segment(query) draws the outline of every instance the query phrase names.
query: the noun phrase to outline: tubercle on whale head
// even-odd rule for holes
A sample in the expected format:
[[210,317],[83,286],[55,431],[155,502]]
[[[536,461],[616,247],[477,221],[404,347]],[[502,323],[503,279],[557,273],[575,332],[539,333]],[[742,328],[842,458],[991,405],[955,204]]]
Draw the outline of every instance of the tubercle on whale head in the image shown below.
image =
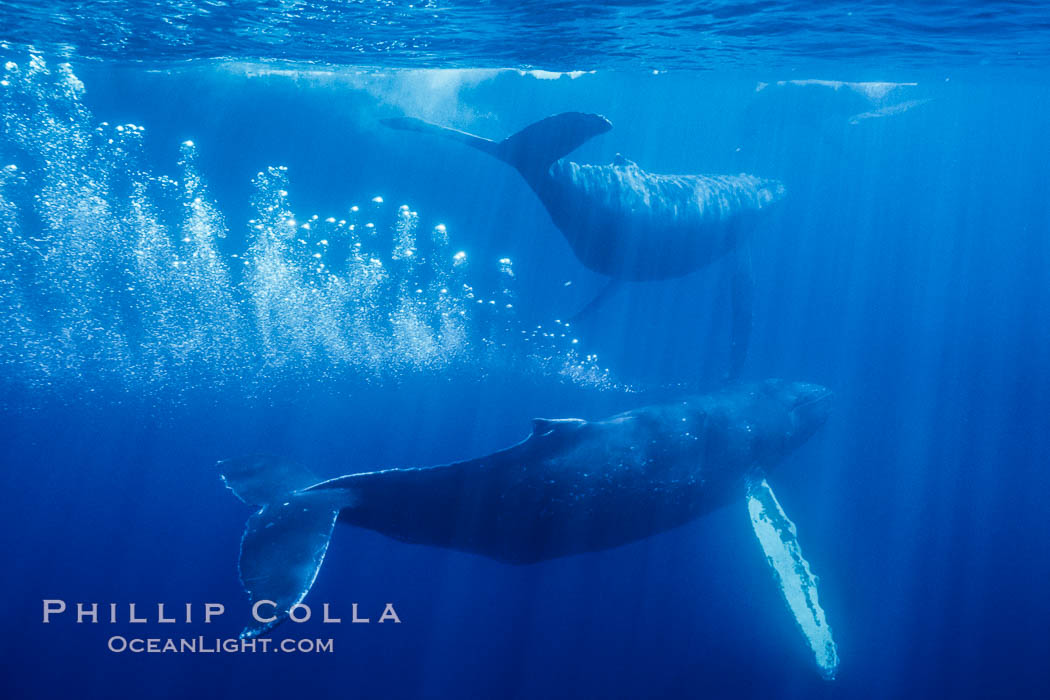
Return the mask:
[[793,449],[806,441],[822,427],[829,417],[831,412],[833,393],[829,388],[813,383],[778,380],[768,380],[764,384],[767,391],[777,402],[781,410],[785,410],[788,418],[784,436],[787,450]]
[[820,385],[794,382],[794,398],[790,410],[793,426],[793,439],[799,442],[806,440],[820,428],[829,418],[833,401],[833,392],[829,389]]

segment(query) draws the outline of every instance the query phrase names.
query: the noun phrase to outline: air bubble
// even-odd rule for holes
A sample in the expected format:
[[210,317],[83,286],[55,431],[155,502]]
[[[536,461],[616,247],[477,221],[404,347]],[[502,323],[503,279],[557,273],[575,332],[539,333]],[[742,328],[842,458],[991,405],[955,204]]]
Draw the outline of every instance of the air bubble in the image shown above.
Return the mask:
[[[435,224],[425,246],[417,241],[419,214],[405,202],[392,222],[378,212],[365,227],[372,235],[357,237],[357,204],[350,208],[346,249],[308,238],[317,220],[335,226],[336,218],[309,214],[302,220],[290,209],[287,166],[266,166],[256,174],[244,250],[221,250],[217,240],[227,236],[225,213],[211,196],[197,162],[194,140],[181,141],[177,177],[151,173],[144,162],[128,163],[127,142],[140,140],[144,125],[113,125],[92,120],[70,69],[55,70],[34,57],[31,72],[4,92],[14,105],[34,104],[33,118],[62,128],[40,130],[15,108],[2,104],[4,151],[27,153],[28,176],[48,184],[38,197],[25,196],[25,212],[15,210],[4,245],[26,236],[17,221],[34,221],[49,257],[27,262],[35,269],[12,270],[0,249],[0,315],[17,321],[0,328],[0,358],[13,376],[50,387],[101,380],[100,370],[140,396],[148,386],[167,397],[193,387],[227,386],[262,393],[272,386],[308,385],[320,378],[372,381],[413,373],[476,370],[479,377],[495,369],[524,368],[575,382],[609,383],[606,370],[581,363],[569,340],[524,330],[512,313],[480,312],[478,307],[510,310],[517,306],[510,290],[512,261],[508,258],[482,260],[485,281],[492,267],[500,271],[497,288],[470,285],[467,251],[450,248],[446,224]],[[23,279],[31,279],[59,303],[45,320],[12,305]],[[0,175],[10,179],[19,169],[13,164],[0,166]],[[108,270],[126,271],[114,285]],[[70,334],[59,338],[51,329],[58,324]],[[330,269],[323,260],[328,254],[339,258]],[[125,310],[137,310],[131,323]],[[315,235],[339,236],[323,229]]]

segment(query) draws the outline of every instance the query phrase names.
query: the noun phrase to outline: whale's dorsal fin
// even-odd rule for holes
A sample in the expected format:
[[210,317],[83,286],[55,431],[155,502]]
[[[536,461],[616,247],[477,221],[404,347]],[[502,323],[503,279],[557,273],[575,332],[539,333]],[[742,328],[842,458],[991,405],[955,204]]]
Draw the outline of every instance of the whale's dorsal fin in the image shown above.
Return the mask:
[[544,172],[555,162],[564,157],[595,136],[609,131],[612,127],[611,123],[601,115],[576,112],[567,112],[543,119],[528,126],[498,144],[499,157],[519,170],[528,179],[529,175]]
[[559,419],[533,418],[532,423],[532,435],[540,437],[550,435],[556,432],[562,432],[569,428],[580,427],[586,423],[586,420],[573,418]]

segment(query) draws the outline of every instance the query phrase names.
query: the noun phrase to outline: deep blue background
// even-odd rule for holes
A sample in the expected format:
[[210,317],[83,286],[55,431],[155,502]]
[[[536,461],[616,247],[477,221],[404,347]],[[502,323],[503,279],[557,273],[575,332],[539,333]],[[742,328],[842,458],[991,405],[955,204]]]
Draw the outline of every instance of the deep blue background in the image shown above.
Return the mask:
[[[616,128],[574,154],[581,161],[606,162],[618,151],[656,172],[750,172],[784,180],[790,196],[756,235],[757,311],[748,378],[777,376],[823,383],[836,390],[836,411],[826,429],[771,477],[815,572],[843,662],[837,682],[821,681],[763,562],[741,503],[674,532],[618,549],[518,569],[462,554],[400,544],[363,531],[340,528],[309,601],[330,601],[346,620],[354,600],[377,615],[386,601],[395,603],[403,625],[284,626],[277,636],[335,637],[336,655],[113,655],[104,648],[110,634],[227,636],[236,633],[247,609],[234,564],[247,509],[223,488],[214,465],[217,459],[254,451],[270,451],[311,465],[323,475],[468,457],[522,438],[533,415],[596,417],[644,401],[644,397],[569,388],[516,376],[470,385],[451,377],[406,379],[402,385],[363,389],[355,383],[260,401],[212,396],[166,406],[163,400],[40,405],[19,396],[0,424],[4,503],[0,516],[4,559],[0,692],[6,697],[904,697],[1040,697],[1050,692],[1050,553],[1047,542],[1050,390],[1050,139],[1045,128],[1050,92],[1038,71],[881,74],[603,74],[548,82],[511,73],[447,89],[405,75],[368,90],[349,78],[254,76],[221,65],[155,73],[88,63],[77,67],[98,118],[146,125],[151,158],[161,170],[174,164],[178,142],[191,137],[200,147],[202,170],[237,239],[245,225],[252,174],[270,163],[290,166],[295,209],[327,216],[377,194],[413,205],[427,225],[441,221],[474,260],[515,259],[522,313],[549,320],[579,307],[602,281],[580,267],[522,181],[505,166],[459,147],[381,131],[375,120],[408,109],[495,137],[565,109],[602,112]],[[622,379],[643,384],[715,385],[724,365],[726,292],[718,265],[682,281],[634,286],[580,332]],[[106,602],[224,602],[228,614],[214,625],[159,626],[40,624],[41,598]],[[903,114],[849,123],[872,106],[850,89],[772,87],[756,92],[756,83],[773,77],[916,80],[906,98],[928,100]]]

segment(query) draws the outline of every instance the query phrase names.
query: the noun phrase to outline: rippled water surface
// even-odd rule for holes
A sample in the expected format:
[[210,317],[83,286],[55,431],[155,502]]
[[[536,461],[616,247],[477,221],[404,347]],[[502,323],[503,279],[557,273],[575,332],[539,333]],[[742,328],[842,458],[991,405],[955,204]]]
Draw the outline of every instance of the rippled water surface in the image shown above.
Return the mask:
[[440,0],[355,2],[305,0],[170,2],[7,2],[0,4],[6,27],[0,38],[92,58],[160,63],[198,58],[262,59],[347,65],[433,67],[519,67],[572,70],[648,67],[652,69],[715,68],[728,65],[795,64],[826,60],[878,61],[882,65],[906,66],[1045,63],[1050,55],[1050,10],[1041,2],[950,3],[760,2],[692,2],[685,0],[646,2],[582,0],[578,3],[543,0],[477,2]]

